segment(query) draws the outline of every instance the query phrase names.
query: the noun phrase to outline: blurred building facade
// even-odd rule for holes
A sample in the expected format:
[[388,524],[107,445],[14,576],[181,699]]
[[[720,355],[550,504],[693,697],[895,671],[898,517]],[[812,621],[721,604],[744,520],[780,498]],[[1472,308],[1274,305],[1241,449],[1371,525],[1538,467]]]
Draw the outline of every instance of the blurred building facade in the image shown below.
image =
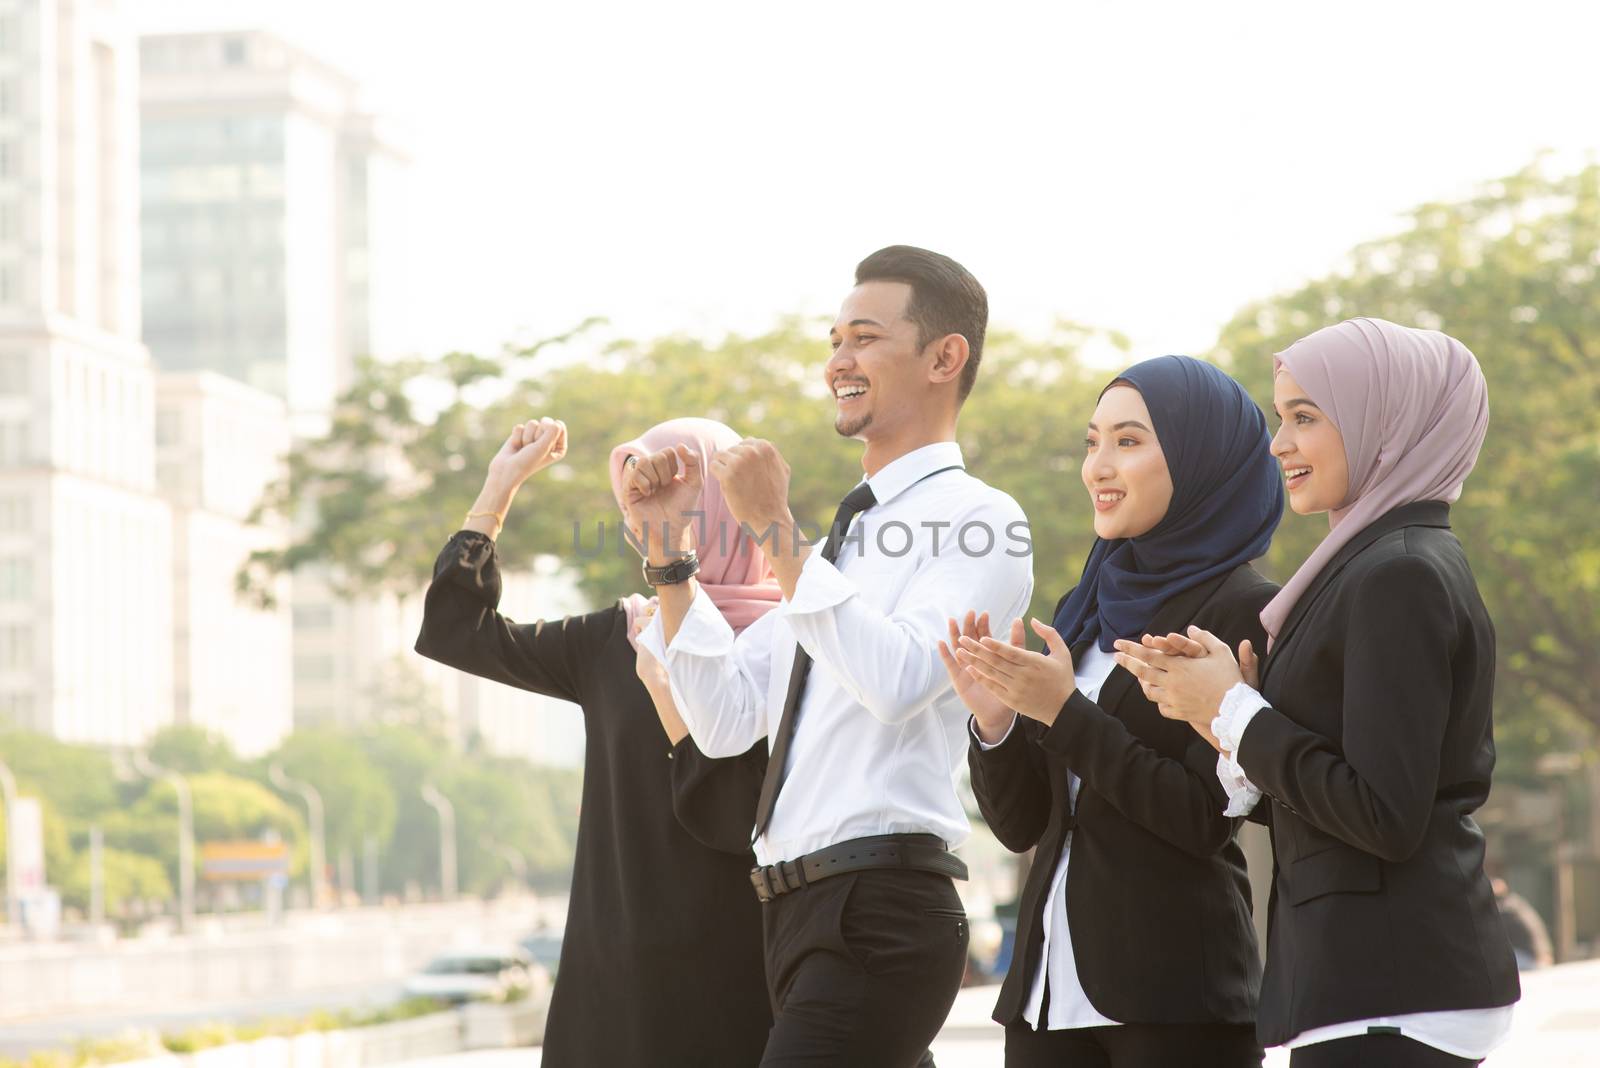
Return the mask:
[[[347,75],[266,32],[148,35],[141,44],[144,311],[147,341],[159,367],[172,372],[212,371],[282,399],[295,437],[312,438],[325,431],[338,394],[350,384],[356,360],[384,341],[398,311],[386,297],[384,271],[404,258],[375,256],[385,232],[396,230],[404,158],[381,135],[378,121],[358,109],[358,87]],[[334,573],[315,567],[300,569],[291,585],[292,656],[287,670],[296,719],[301,723],[350,725],[377,713],[377,694],[408,646],[404,608],[395,597],[342,597]]]
[[154,440],[155,376],[141,337],[139,282],[137,40],[115,5],[99,0],[9,0],[0,6],[0,718],[74,742],[133,745],[172,719],[171,520],[157,490]]
[[348,76],[267,32],[148,35],[141,43],[141,158],[145,339],[162,369],[217,371],[283,398],[297,434],[319,434],[339,392],[349,386],[358,356],[395,351],[405,329],[403,219],[406,160],[376,118],[359,110],[357,85]]
[[[363,111],[354,79],[269,32],[228,32],[145,36],[141,44],[142,212],[145,338],[162,373],[214,372],[282,400],[294,439],[311,439],[324,431],[338,396],[351,385],[359,358],[394,356],[407,351],[406,157],[380,119]],[[422,609],[421,588],[409,594],[349,594],[330,567],[306,566],[295,572],[286,597],[292,636],[290,683],[294,725],[351,727],[374,721],[429,720],[462,743],[476,737],[491,751],[565,765],[581,760],[582,725],[575,713],[540,716],[538,698],[464,676],[413,654]],[[221,619],[222,545],[239,549],[272,541],[273,531],[246,530],[237,511],[200,508],[185,515],[189,567],[180,577],[179,704],[186,721],[221,729],[226,702],[205,711],[202,646],[228,629],[219,623],[205,633],[181,620]],[[282,623],[236,607],[227,626],[275,630]],[[557,576],[536,580],[560,601],[558,613],[578,608]],[[201,438],[183,463],[205,467],[217,439]],[[264,742],[225,731],[242,751]],[[307,505],[293,521],[308,526],[314,517]],[[277,706],[277,689],[259,689]],[[441,543],[453,518],[442,518]]]
[[273,582],[273,605],[244,603],[235,590],[235,575],[252,551],[283,548],[288,532],[285,523],[251,518],[264,489],[280,476],[290,437],[285,407],[278,397],[210,372],[169,372],[158,375],[156,429],[158,482],[172,509],[174,703],[175,721],[220,734],[243,756],[252,757],[273,749],[293,728],[292,639],[288,577]]

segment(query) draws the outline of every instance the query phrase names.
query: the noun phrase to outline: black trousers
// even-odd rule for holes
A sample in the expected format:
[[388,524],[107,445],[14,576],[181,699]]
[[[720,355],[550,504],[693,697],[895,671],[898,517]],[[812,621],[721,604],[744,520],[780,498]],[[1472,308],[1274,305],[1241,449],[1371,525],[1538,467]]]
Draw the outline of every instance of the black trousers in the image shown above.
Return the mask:
[[1312,1044],[1294,1049],[1291,1053],[1290,1068],[1467,1068],[1481,1064],[1481,1060],[1457,1057],[1402,1035],[1382,1034],[1367,1034]]
[[1252,1024],[1128,1024],[1037,1032],[1024,1021],[1005,1027],[1005,1068],[1208,1068],[1260,1068],[1264,1055]]
[[761,1065],[765,1068],[800,1065],[857,1066],[861,1068],[904,1068],[933,1064],[927,1048],[944,1023],[964,975],[969,934],[964,908],[948,876],[885,868],[835,876],[763,905],[767,979],[775,1018]]

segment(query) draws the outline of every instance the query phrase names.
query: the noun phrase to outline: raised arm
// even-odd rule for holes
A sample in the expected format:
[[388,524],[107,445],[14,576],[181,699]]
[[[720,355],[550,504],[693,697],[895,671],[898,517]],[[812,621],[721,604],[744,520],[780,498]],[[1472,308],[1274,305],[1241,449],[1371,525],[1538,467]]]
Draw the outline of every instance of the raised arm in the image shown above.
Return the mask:
[[[636,673],[649,693],[670,747],[666,757],[673,762],[670,774],[673,810],[681,827],[708,848],[743,856],[751,852],[751,835],[759,793],[767,765],[767,746],[762,738],[741,756],[718,759],[705,756],[691,737],[677,709],[667,672],[643,641],[637,646]],[[635,625],[639,633],[648,625],[649,619],[642,615]]]
[[[668,695],[674,716],[662,715],[663,726],[672,733],[675,719],[685,727],[702,753],[715,759],[743,754],[766,735],[765,698],[770,669],[770,628],[777,615],[771,611],[735,639],[734,632],[692,577],[685,581],[656,586],[659,609],[637,640],[666,669],[670,686]],[[664,566],[693,551],[696,541],[696,509],[704,479],[696,452],[681,446],[643,457],[631,467],[624,482],[624,518],[651,566]],[[733,531],[709,532],[711,538],[732,538]]]
[[566,428],[560,421],[545,419],[516,425],[491,463],[484,486],[461,530],[451,537],[436,561],[433,580],[425,596],[423,621],[415,646],[417,653],[475,675],[569,701],[580,702],[584,654],[604,641],[615,622],[615,610],[520,625],[498,613],[501,580],[494,541],[522,484],[534,473],[561,459],[566,450]]

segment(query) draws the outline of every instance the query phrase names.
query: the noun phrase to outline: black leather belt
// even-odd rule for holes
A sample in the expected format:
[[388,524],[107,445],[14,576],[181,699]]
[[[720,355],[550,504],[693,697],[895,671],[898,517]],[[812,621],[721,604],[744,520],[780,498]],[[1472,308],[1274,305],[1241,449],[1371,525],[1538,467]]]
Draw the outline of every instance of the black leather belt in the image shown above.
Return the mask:
[[849,840],[778,864],[753,867],[750,877],[758,898],[764,903],[828,877],[869,869],[902,869],[929,872],[963,880],[969,877],[965,863],[949,852],[940,838],[930,834],[893,834]]

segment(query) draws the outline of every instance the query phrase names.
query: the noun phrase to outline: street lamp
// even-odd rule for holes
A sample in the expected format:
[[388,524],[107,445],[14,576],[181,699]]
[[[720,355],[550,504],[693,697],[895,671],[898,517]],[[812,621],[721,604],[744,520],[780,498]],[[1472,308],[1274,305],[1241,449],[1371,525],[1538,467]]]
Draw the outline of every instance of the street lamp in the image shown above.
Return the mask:
[[457,870],[455,828],[455,815],[452,803],[430,783],[424,783],[421,789],[421,795],[425,802],[434,808],[439,817],[441,842],[440,849],[441,886],[443,899],[450,901],[455,900],[457,888]]
[[522,854],[517,850],[509,846],[497,843],[486,834],[480,840],[481,846],[486,850],[496,854],[506,861],[518,881],[526,888],[528,869],[526,861]]
[[3,796],[6,824],[6,877],[5,896],[6,916],[8,924],[15,925],[19,920],[18,865],[15,835],[10,824],[17,797],[16,779],[4,762],[0,760],[0,792]]
[[135,751],[132,755],[133,766],[142,775],[151,779],[160,779],[172,785],[177,795],[179,811],[179,859],[180,929],[186,933],[192,931],[194,916],[194,852],[192,796],[185,778],[179,773],[162,768],[151,762],[143,752]]
[[322,908],[327,898],[326,888],[325,821],[324,806],[319,792],[311,784],[289,778],[278,762],[273,762],[268,768],[269,778],[281,791],[296,793],[305,801],[308,809],[311,837],[311,863],[312,873],[310,881],[311,905],[314,910]]

